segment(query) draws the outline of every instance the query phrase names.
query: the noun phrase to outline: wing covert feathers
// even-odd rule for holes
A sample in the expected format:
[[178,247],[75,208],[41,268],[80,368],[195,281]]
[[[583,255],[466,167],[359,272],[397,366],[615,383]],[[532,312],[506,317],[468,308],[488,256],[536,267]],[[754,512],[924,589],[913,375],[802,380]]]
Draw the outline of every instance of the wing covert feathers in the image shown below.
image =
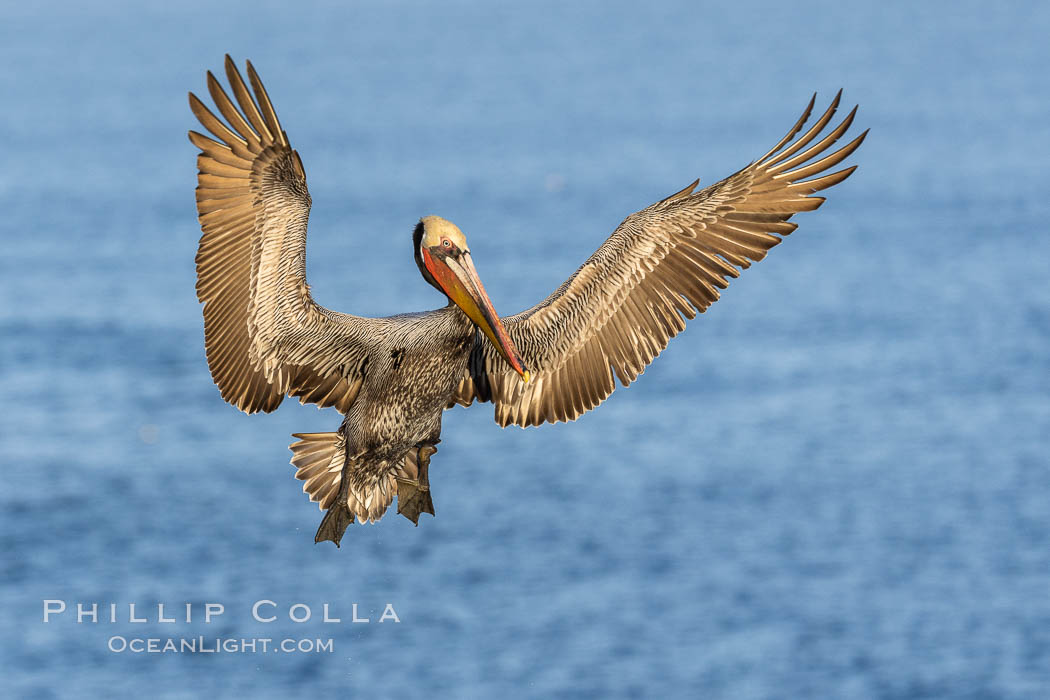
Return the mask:
[[305,278],[306,231],[311,202],[300,157],[290,146],[270,100],[252,65],[247,63],[251,90],[228,55],[224,65],[233,98],[209,71],[206,85],[221,119],[191,93],[188,98],[192,112],[211,136],[189,131],[190,141],[199,149],[196,200],[202,234],[196,258],[198,298],[204,305],[206,355],[212,375],[224,399],[247,412],[275,410],[286,394],[299,397],[301,401],[348,410],[361,385],[359,369],[368,351],[370,320],[331,312],[313,302]]
[[857,108],[821,137],[839,107],[841,91],[812,126],[796,139],[811,115],[815,97],[785,137],[757,161],[717,183],[694,193],[696,183],[628,217],[602,246],[552,295],[531,309],[503,320],[534,379],[524,384],[479,334],[468,371],[453,400],[466,406],[476,399],[495,403],[495,419],[501,425],[531,425],[572,420],[601,403],[615,389],[616,381],[629,385],[696,313],[705,311],[736,276],[756,262],[797,227],[790,219],[796,213],[815,210],[826,200],[814,194],[846,179],[857,166],[832,170],[860,146],[867,130],[840,148],[832,149],[852,125]]

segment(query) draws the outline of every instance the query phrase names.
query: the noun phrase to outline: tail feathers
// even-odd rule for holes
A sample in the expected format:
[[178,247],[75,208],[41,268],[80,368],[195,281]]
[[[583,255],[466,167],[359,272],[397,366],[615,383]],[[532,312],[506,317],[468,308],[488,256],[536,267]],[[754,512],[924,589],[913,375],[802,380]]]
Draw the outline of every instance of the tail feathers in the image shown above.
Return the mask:
[[[327,510],[335,504],[340,491],[342,470],[346,459],[346,440],[342,434],[336,432],[292,434],[301,440],[289,446],[293,454],[291,462],[296,468],[296,478],[304,481],[303,490],[311,500],[318,503],[321,510]],[[364,453],[350,456],[349,486],[347,496],[347,508],[360,522],[373,522],[379,520],[392,502],[397,488],[393,470],[388,462],[369,460]]]
[[296,478],[305,482],[302,490],[309,495],[310,500],[318,503],[321,510],[327,510],[335,501],[339,491],[341,474],[345,458],[345,438],[340,434],[333,431],[323,433],[306,433],[292,434],[301,441],[291,444],[290,448],[293,453],[291,464],[296,467]]

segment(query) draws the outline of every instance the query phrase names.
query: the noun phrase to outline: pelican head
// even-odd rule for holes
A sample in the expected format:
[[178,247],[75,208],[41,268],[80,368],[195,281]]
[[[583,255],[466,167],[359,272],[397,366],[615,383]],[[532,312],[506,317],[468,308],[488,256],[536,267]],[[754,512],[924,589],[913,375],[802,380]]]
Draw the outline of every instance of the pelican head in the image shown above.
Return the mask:
[[529,379],[529,372],[524,368],[521,357],[496,313],[475,269],[464,235],[456,225],[438,216],[425,216],[416,226],[413,237],[416,261],[424,278],[448,297],[451,303],[456,304],[483,332],[508,363],[526,383]]

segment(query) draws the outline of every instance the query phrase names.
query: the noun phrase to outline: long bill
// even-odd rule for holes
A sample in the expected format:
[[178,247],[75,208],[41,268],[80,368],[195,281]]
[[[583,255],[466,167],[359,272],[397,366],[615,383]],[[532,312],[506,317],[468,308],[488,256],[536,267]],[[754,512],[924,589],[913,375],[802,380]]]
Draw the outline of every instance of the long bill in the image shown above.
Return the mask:
[[478,276],[469,253],[461,253],[456,257],[431,255],[429,250],[423,247],[424,261],[427,267],[452,301],[483,331],[493,345],[526,383],[530,380],[529,372],[524,368],[520,354],[514,345],[496,312]]

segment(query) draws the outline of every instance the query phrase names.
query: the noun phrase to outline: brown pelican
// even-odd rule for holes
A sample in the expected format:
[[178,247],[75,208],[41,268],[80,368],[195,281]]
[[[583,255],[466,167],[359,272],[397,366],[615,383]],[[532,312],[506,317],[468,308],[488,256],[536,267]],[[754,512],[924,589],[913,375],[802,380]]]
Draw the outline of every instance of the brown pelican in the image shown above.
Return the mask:
[[378,520],[397,495],[399,512],[418,524],[420,512],[434,513],[428,478],[429,461],[439,441],[442,412],[456,403],[493,402],[497,424],[526,426],[572,420],[603,402],[619,383],[629,385],[691,318],[718,299],[720,290],[796,228],[792,215],[817,209],[825,200],[812,194],[846,180],[856,166],[825,174],[859,147],[867,131],[837,150],[829,150],[852,125],[857,107],[822,137],[838,106],[841,90],[821,117],[796,140],[812,113],[815,97],[785,137],[763,156],[721,181],[695,192],[697,182],[626,218],[600,248],[548,298],[528,310],[500,320],[475,270],[465,236],[453,223],[436,216],[422,217],[412,233],[413,254],[423,278],[447,297],[449,304],[437,310],[370,319],[331,311],[313,302],[305,277],[306,230],[311,203],[302,162],[291,146],[255,69],[247,63],[250,90],[229,55],[224,63],[233,100],[209,71],[207,87],[225,123],[190,93],[191,111],[214,139],[190,130],[189,139],[199,148],[196,198],[202,236],[196,258],[198,299],[203,302],[206,354],[212,376],[224,399],[247,413],[275,410],[287,394],[322,407],[334,406],[345,416],[337,432],[294,435],[292,462],[305,492],[326,512],[314,540],[339,542],[350,522]]

